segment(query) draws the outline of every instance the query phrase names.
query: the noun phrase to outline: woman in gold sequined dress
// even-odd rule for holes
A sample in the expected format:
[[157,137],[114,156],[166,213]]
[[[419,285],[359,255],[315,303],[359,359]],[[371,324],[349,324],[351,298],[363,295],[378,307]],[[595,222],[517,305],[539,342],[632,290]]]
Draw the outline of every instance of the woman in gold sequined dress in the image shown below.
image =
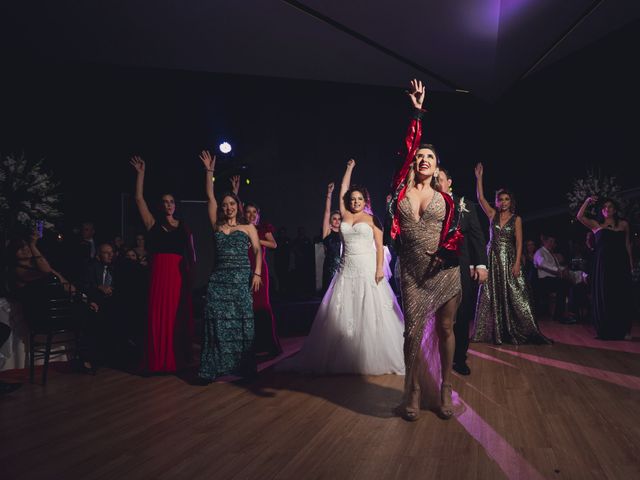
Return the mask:
[[483,167],[480,162],[475,169],[477,181],[477,194],[479,203],[490,221],[490,240],[487,248],[489,277],[487,282],[479,288],[472,341],[499,344],[505,343],[516,344],[534,343],[538,344],[553,343],[542,334],[534,317],[528,288],[521,270],[522,242],[522,222],[520,217],[515,214],[515,202],[511,193],[503,189],[496,192],[495,208],[490,205],[484,196],[483,185]]
[[462,237],[457,227],[456,210],[450,197],[438,190],[438,158],[433,145],[420,144],[422,107],[425,91],[423,83],[413,79],[409,95],[416,110],[406,138],[406,158],[394,181],[394,191],[388,205],[388,212],[392,217],[391,236],[399,245],[399,256],[405,332],[404,350],[406,371],[403,401],[396,412],[408,421],[417,420],[421,406],[435,409],[442,418],[450,418],[454,412],[452,401],[451,371],[455,344],[453,325],[460,299],[461,285],[457,255]]

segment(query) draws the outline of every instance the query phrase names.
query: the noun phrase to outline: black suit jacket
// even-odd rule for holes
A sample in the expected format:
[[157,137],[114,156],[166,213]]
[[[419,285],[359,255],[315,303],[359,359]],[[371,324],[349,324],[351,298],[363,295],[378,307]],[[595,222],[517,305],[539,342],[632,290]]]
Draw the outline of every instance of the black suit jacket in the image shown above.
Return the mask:
[[[98,286],[102,285],[102,280],[104,268],[103,264],[97,260],[95,258],[86,264],[82,285],[82,289],[89,299],[89,300],[100,304],[108,298],[98,288]],[[117,281],[117,276],[113,265],[109,266],[112,279],[111,285],[115,290]]]
[[483,233],[477,214],[477,204],[464,197],[465,211],[461,212],[460,197],[454,195],[453,198],[456,208],[460,214],[459,227],[464,236],[459,260],[462,274],[468,271],[470,266],[481,265],[487,266],[486,239]]

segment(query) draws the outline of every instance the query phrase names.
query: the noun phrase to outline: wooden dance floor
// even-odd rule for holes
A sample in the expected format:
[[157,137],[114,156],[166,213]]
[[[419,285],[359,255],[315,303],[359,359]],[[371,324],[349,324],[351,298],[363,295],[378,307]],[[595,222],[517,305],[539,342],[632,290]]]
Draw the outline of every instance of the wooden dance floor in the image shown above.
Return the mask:
[[[4,479],[305,479],[627,479],[640,478],[640,333],[636,327],[633,342],[602,342],[593,339],[593,331],[585,325],[562,325],[542,321],[542,331],[556,340],[555,346],[499,346],[472,344],[470,357],[471,377],[455,376],[454,387],[466,408],[457,418],[446,422],[425,411],[417,423],[408,423],[390,413],[400,398],[402,376],[364,377],[353,376],[311,377],[277,373],[267,364],[255,383],[225,382],[198,387],[174,376],[144,378],[106,368],[93,377],[53,369],[47,387],[27,384],[14,393],[0,397],[0,477]],[[301,339],[284,339],[289,353],[300,346]],[[3,379],[18,378],[16,372],[0,375]]]

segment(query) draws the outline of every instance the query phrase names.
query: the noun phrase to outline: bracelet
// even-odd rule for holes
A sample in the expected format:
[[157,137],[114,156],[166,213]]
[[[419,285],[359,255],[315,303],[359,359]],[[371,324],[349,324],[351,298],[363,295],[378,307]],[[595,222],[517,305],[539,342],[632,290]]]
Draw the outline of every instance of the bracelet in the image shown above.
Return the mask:
[[252,274],[259,277],[261,277],[261,274],[259,274],[255,272]]
[[212,169],[204,169],[208,172],[214,173],[213,172],[215,171]]

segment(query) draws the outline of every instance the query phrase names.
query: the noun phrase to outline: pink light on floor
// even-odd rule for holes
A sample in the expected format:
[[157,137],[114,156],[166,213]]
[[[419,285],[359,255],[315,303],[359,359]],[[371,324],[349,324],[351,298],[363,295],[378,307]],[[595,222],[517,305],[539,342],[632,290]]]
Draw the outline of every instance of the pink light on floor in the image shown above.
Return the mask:
[[519,368],[512,364],[483,353],[470,349],[469,348],[468,353],[479,358],[497,363],[508,366],[509,367],[515,368]]
[[494,347],[489,347],[499,351],[517,357],[537,363],[561,369],[611,383],[628,388],[636,390],[640,390],[640,377],[618,373],[596,368],[579,365],[567,362],[505,349]]
[[486,422],[467,404],[463,402],[466,410],[456,418],[463,427],[484,449],[486,453],[499,467],[505,474],[510,479],[544,480],[544,476],[542,475],[529,463],[498,433]]

